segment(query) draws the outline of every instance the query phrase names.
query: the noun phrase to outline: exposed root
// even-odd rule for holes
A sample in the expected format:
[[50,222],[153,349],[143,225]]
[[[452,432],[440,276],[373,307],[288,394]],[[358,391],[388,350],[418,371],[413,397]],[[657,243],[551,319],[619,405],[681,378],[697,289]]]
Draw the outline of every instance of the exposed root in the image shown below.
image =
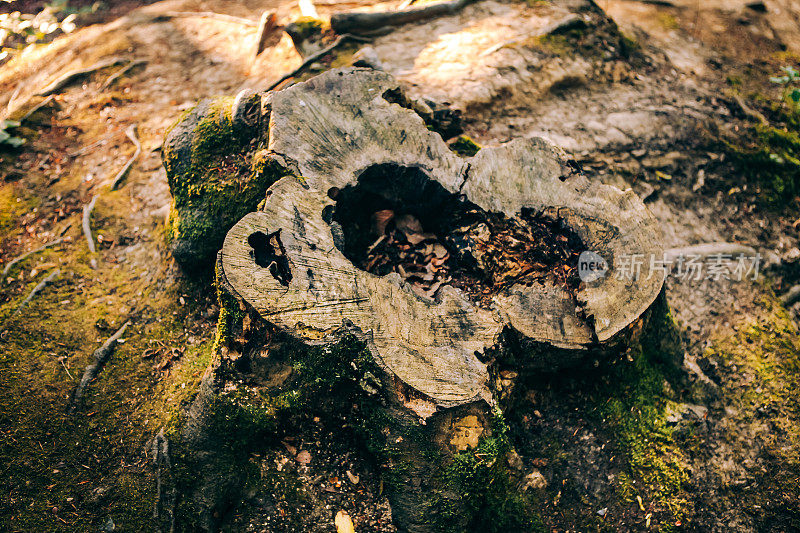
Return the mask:
[[46,286],[54,281],[60,274],[60,269],[55,269],[43,280],[35,286],[22,302],[17,307],[7,320],[3,323],[3,327],[0,330],[4,330],[5,325],[10,321],[20,314],[23,308],[29,304]]
[[431,19],[436,17],[454,14],[476,0],[452,0],[447,2],[438,3],[418,8],[400,11],[366,12],[336,13],[331,18],[331,28],[338,34],[350,33],[360,33],[367,32],[387,26],[394,26]]
[[166,438],[163,427],[153,439],[152,448],[153,462],[156,472],[156,497],[154,502],[153,517],[157,522],[158,531],[162,533],[172,533],[175,528],[174,510],[176,501],[176,490],[172,476],[171,463],[169,451],[169,440]]
[[113,351],[117,343],[124,333],[130,322],[128,321],[99,348],[93,354],[93,362],[87,366],[79,383],[73,392],[68,410],[72,414],[78,407],[86,387],[98,374],[102,367],[108,359]]
[[90,217],[98,197],[96,194],[89,203],[83,207],[82,226],[83,232],[86,238],[89,250],[92,254],[96,253],[96,249],[91,230],[90,223]]
[[203,18],[207,18],[253,27],[257,27],[258,23],[252,20],[240,17],[212,12],[166,12],[157,16],[156,19],[183,18],[196,17]]
[[76,81],[92,73],[105,68],[126,62],[126,59],[119,57],[112,57],[112,58],[100,61],[91,66],[70,71],[61,76],[35,95],[45,97],[60,91]]
[[142,146],[136,135],[136,125],[131,125],[126,129],[125,134],[132,142],[136,148],[135,152],[133,155],[115,177],[111,185],[111,190],[116,190],[120,184],[125,178],[133,165],[140,155],[142,150]]
[[8,273],[14,265],[24,260],[30,256],[34,254],[38,253],[46,249],[56,245],[64,241],[64,237],[60,237],[41,246],[23,254],[19,256],[7,263],[2,272],[2,276],[8,275]]
[[54,99],[54,95],[51,95],[35,105],[20,118],[19,122],[23,123],[31,117],[31,116],[44,107],[50,104]]
[[130,62],[125,66],[113,74],[101,85],[100,90],[101,91],[105,90],[118,80],[122,76],[134,68],[140,65],[146,64],[148,62],[145,60],[139,59]]

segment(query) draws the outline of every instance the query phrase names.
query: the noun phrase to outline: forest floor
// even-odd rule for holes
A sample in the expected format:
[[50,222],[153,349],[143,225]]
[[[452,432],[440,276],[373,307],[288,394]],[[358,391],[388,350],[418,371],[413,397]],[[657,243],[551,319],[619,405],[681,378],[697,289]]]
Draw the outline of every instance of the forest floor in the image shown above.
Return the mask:
[[[481,145],[496,145],[516,137],[545,136],[561,146],[595,179],[636,190],[661,223],[668,248],[719,240],[753,246],[763,257],[758,279],[740,282],[671,275],[666,294],[687,349],[681,366],[643,355],[608,363],[590,373],[543,377],[533,384],[511,423],[516,467],[545,481],[537,490],[542,528],[551,531],[800,531],[800,343],[795,310],[784,308],[777,296],[799,280],[800,186],[796,185],[800,141],[770,76],[800,62],[800,10],[793,1],[764,1],[764,10],[743,0],[675,1],[670,5],[624,0],[600,0],[595,12],[582,0],[481,1],[468,6],[460,14],[399,27],[371,43],[385,70],[409,85],[411,95],[448,103],[464,112],[467,134]],[[4,531],[151,531],[156,482],[151,453],[152,438],[195,390],[210,361],[218,311],[211,272],[192,280],[181,273],[167,251],[163,231],[171,200],[159,152],[165,130],[200,97],[263,89],[302,62],[287,35],[278,33],[254,61],[255,26],[201,17],[157,18],[158,12],[213,11],[257,21],[263,10],[274,9],[281,25],[301,16],[295,1],[166,0],[136,9],[130,1],[95,23],[16,55],[0,67],[0,118],[20,118],[36,93],[64,72],[113,55],[145,61],[105,89],[112,66],[64,89],[14,132],[27,140],[19,149],[0,150],[0,265],[59,237],[61,242],[14,265],[0,280],[0,528]],[[265,485],[231,508],[225,527],[231,531],[335,531],[333,516],[342,508],[354,518],[357,531],[390,531],[389,510],[375,466],[333,417],[310,414],[310,422],[258,455]],[[68,415],[68,400],[93,351],[127,320],[132,324],[100,376],[89,385],[82,409]],[[135,124],[144,150],[120,189],[111,191],[110,182],[135,149],[123,132]],[[396,8],[398,2],[316,1],[322,17],[343,10]],[[531,37],[574,11],[585,15],[587,27],[559,36]],[[91,220],[98,250],[91,254],[81,231],[81,208],[99,195]],[[56,268],[61,274],[18,314],[13,312],[24,297]],[[353,50],[345,49],[331,64],[346,65]],[[786,132],[785,145],[769,144],[773,132]]]

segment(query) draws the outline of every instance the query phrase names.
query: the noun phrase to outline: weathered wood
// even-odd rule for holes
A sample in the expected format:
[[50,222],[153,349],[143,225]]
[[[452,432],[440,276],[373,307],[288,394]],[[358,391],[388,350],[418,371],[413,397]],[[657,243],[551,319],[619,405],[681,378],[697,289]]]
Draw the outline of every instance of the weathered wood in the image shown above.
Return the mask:
[[[481,149],[474,157],[462,158],[450,150],[440,135],[430,130],[395,80],[381,71],[342,68],[264,97],[262,104],[269,161],[285,170],[284,176],[269,188],[263,208],[244,217],[227,233],[218,261],[219,285],[261,319],[307,345],[334,344],[354,333],[366,346],[383,374],[378,378],[388,400],[386,414],[407,437],[389,432],[386,443],[402,443],[396,450],[411,465],[407,480],[432,477],[450,454],[477,446],[481,435],[491,433],[489,407],[498,407],[507,393],[497,384],[495,360],[511,350],[518,370],[528,372],[552,371],[616,351],[634,338],[663,288],[665,272],[651,268],[650,258],[663,259],[659,228],[651,214],[632,192],[588,181],[567,159],[563,152],[542,139],[518,139],[498,147]],[[429,298],[413,290],[396,271],[381,277],[358,268],[345,254],[348,236],[339,216],[358,203],[346,204],[360,190],[416,205],[418,210],[437,209],[441,199],[463,198],[479,209],[513,218],[531,212],[560,223],[578,237],[585,250],[599,255],[611,266],[606,275],[584,280],[575,291],[551,282],[512,283],[479,305],[461,290],[445,284]],[[390,494],[396,518],[408,531],[433,531],[424,511],[431,495],[422,488],[408,487]],[[645,256],[637,276],[616,275],[626,256]],[[444,455],[430,459],[421,451],[432,445]],[[425,443],[406,438],[416,433]]]

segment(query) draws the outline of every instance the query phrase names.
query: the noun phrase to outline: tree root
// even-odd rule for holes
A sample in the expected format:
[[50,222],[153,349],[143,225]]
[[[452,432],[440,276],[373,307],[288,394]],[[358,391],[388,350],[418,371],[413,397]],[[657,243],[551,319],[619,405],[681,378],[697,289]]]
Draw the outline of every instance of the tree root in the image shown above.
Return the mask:
[[207,18],[253,27],[257,27],[258,23],[252,20],[246,18],[211,12],[166,12],[155,17],[156,20],[175,18],[189,18],[194,17],[203,18]]
[[352,33],[361,33],[374,30],[386,26],[395,26],[447,15],[453,15],[475,0],[451,0],[451,1],[434,4],[418,8],[399,11],[335,13],[331,18],[331,28],[338,34]]
[[78,407],[86,387],[98,374],[102,367],[108,359],[113,351],[117,343],[130,323],[128,320],[126,323],[99,348],[93,354],[93,362],[87,366],[79,383],[76,387],[71,396],[68,412],[73,413]]
[[115,73],[108,77],[106,81],[101,85],[100,90],[104,90],[108,88],[122,76],[134,68],[140,65],[146,64],[148,61],[141,59],[132,61],[122,68]]
[[96,253],[96,249],[91,230],[90,223],[90,217],[98,197],[96,194],[89,203],[83,207],[82,226],[83,232],[86,238],[89,250],[92,254]]
[[70,71],[61,76],[35,95],[45,97],[60,91],[74,82],[96,71],[128,61],[120,57],[112,57],[112,58],[100,61],[91,66]]
[[303,62],[299,67],[281,77],[281,78],[269,86],[266,90],[269,91],[274,89],[285,81],[295,76],[311,64],[328,54],[348,40],[363,42],[369,41],[363,37],[346,33],[339,36],[332,44],[307,58]]
[[34,254],[38,253],[46,249],[56,245],[64,241],[64,237],[60,237],[43,245],[37,248],[25,253],[17,257],[6,264],[2,272],[2,276],[8,275],[8,273],[14,265],[24,260],[30,256]]
[[157,522],[158,531],[162,533],[173,533],[175,528],[175,515],[174,511],[176,500],[176,489],[172,475],[172,469],[169,451],[169,441],[164,434],[164,430],[162,427],[158,434],[154,437],[152,445],[153,462],[156,472],[156,497],[154,502],[153,517]]
[[22,302],[17,307],[7,320],[3,322],[2,327],[0,327],[0,331],[5,331],[5,325],[21,313],[22,309],[30,303],[44,288],[55,280],[60,274],[60,269],[55,269],[43,280],[35,286]]
[[130,139],[136,148],[135,152],[133,155],[115,177],[111,185],[111,190],[116,190],[120,184],[125,178],[133,165],[140,155],[142,150],[142,146],[136,135],[136,125],[130,125],[125,132],[126,136]]

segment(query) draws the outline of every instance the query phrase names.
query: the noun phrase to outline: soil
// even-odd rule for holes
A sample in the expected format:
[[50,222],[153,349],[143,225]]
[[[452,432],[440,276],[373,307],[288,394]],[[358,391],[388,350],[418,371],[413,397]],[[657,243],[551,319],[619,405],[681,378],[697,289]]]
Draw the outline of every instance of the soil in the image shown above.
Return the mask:
[[[549,531],[796,531],[800,529],[800,423],[797,309],[786,309],[776,297],[798,280],[798,200],[765,206],[761,189],[732,164],[721,138],[751,138],[754,123],[730,97],[735,92],[768,117],[779,91],[768,79],[784,64],[798,64],[797,6],[784,0],[766,1],[765,15],[747,8],[745,0],[674,0],[674,7],[624,0],[600,0],[596,9],[578,0],[523,2],[483,0],[456,15],[399,28],[371,43],[386,70],[409,84],[412,96],[448,102],[464,113],[467,134],[482,145],[495,145],[516,137],[545,136],[564,148],[594,179],[632,189],[643,197],[662,227],[667,248],[717,240],[749,244],[763,255],[762,275],[757,283],[669,278],[667,297],[685,346],[682,363],[631,354],[582,374],[543,377],[520,385],[519,416],[509,421],[522,475],[538,473],[547,483],[535,490],[542,522]],[[165,130],[200,97],[266,87],[303,61],[283,34],[257,59],[251,58],[256,29],[208,18],[155,19],[147,16],[88,26],[27,51],[0,67],[0,119],[14,113],[38,90],[64,72],[114,54],[148,61],[106,90],[100,88],[113,70],[99,72],[64,90],[19,131],[29,141],[18,151],[0,152],[0,260],[4,263],[63,234],[66,241],[19,263],[0,283],[0,482],[0,529],[11,531],[150,531],[156,478],[149,453],[152,438],[191,397],[210,362],[217,314],[210,274],[197,282],[185,277],[171,261],[162,235],[170,199],[158,152]],[[375,468],[355,442],[334,443],[312,423],[292,428],[295,447],[312,443],[310,469],[342,482],[340,499],[310,498],[315,523],[304,523],[304,531],[331,531],[338,506],[355,516],[383,517],[388,511]],[[163,11],[215,11],[257,20],[264,9],[276,9],[281,25],[300,16],[295,2],[167,0],[130,13],[131,17]],[[72,417],[65,415],[66,401],[97,346],[129,318],[133,324],[100,376],[88,387],[83,411]],[[287,492],[264,476],[263,493],[233,504],[228,522],[232,531],[262,530],[273,501],[286,501]],[[105,188],[133,151],[123,131],[136,123],[145,150],[120,191]],[[541,40],[535,32],[575,11],[588,20],[587,30]],[[102,244],[92,257],[80,230],[81,207],[99,192],[91,227]],[[396,3],[356,1],[316,2],[322,16],[344,10],[394,8]],[[15,318],[5,323],[19,301],[55,267],[63,273]],[[141,354],[163,347],[160,358],[180,351],[166,373]],[[356,495],[362,488],[341,477],[354,467],[370,491],[369,499]],[[258,460],[280,458],[287,448],[265,444]],[[295,480],[310,474],[292,464],[286,475]],[[484,54],[514,36],[518,42]],[[339,464],[345,446],[353,463]],[[332,65],[347,64],[347,56],[336,57]]]

